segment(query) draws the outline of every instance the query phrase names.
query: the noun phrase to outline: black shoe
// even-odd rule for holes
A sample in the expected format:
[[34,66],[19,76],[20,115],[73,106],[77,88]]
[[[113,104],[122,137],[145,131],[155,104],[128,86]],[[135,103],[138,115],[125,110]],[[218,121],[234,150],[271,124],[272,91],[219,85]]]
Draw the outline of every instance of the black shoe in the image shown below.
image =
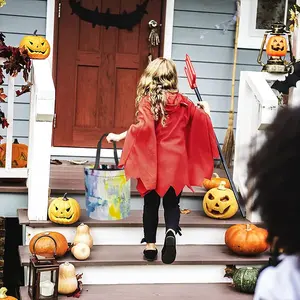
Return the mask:
[[176,239],[174,234],[172,230],[168,230],[166,234],[166,235],[163,248],[162,251],[162,262],[166,264],[171,264],[175,261],[176,255]]
[[153,261],[157,259],[158,250],[156,249],[146,249],[143,251],[144,257],[147,261]]

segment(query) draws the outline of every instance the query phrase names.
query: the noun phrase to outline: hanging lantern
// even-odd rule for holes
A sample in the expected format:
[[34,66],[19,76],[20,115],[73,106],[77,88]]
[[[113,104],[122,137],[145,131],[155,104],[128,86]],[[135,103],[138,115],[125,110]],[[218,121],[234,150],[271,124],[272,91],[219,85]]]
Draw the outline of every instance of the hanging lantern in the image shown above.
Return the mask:
[[39,237],[35,242],[33,247],[34,253],[30,258],[29,274],[29,278],[28,293],[31,300],[39,300],[43,299],[52,300],[58,300],[58,283],[59,269],[59,265],[55,258],[55,249],[52,257],[43,258],[35,254],[35,245],[38,240],[42,238],[48,238],[52,239],[56,249],[56,241],[49,235],[46,234]]
[[[295,61],[292,50],[291,39],[291,33],[285,30],[286,26],[282,23],[274,23],[271,28],[271,30],[266,31],[263,39],[257,61],[263,67],[262,71],[265,71],[271,73],[288,73],[292,65]],[[262,61],[262,55],[265,47],[265,43],[266,45],[266,53],[268,58],[266,65]],[[288,50],[288,46],[290,51],[290,61],[285,60]],[[267,45],[266,43],[267,39],[268,38]]]

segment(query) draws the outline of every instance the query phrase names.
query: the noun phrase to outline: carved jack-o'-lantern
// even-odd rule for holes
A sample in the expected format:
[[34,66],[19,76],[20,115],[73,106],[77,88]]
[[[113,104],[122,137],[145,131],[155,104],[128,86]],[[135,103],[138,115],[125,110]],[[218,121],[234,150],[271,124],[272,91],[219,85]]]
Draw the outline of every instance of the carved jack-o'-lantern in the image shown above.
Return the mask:
[[79,204],[75,199],[71,198],[67,198],[66,194],[62,197],[60,197],[53,200],[50,204],[48,210],[48,215],[50,220],[55,223],[60,224],[72,224],[78,221],[80,217],[81,213],[81,209]]
[[50,52],[50,46],[47,40],[42,36],[39,36],[35,33],[38,31],[35,31],[33,36],[25,36],[21,41],[19,47],[21,48],[25,47],[24,48],[28,50],[28,54],[30,58],[35,59],[45,59],[49,56]]
[[[292,49],[291,32],[285,30],[285,26],[282,22],[277,22],[272,25],[270,30],[266,31],[264,35],[260,50],[258,55],[257,62],[263,67],[262,70],[271,73],[287,73],[292,70],[292,66],[295,62],[295,57],[294,57]],[[268,57],[266,64],[262,60],[263,51],[266,46],[266,53]],[[288,60],[287,56],[288,48],[289,48],[290,59]],[[266,43],[267,39],[269,41]]]
[[238,209],[238,205],[234,195],[231,189],[227,189],[225,186],[226,182],[222,181],[219,186],[208,191],[205,195],[203,201],[203,209],[206,215],[212,218],[221,219],[226,219],[230,218],[235,215]]
[[285,37],[281,35],[274,35],[276,36],[271,36],[268,41],[266,48],[266,52],[268,56],[282,57],[287,55],[287,42]]
[[[27,167],[28,145],[24,144],[20,144],[17,139],[15,139],[13,144],[12,145],[12,168],[22,168]],[[0,167],[5,167],[6,163],[6,143],[0,145]]]

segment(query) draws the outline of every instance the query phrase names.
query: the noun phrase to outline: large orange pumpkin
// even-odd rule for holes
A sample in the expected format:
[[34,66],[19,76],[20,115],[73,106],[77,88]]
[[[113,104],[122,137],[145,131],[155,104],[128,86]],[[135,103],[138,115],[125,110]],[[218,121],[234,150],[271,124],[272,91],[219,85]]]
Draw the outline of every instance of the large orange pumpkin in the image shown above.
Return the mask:
[[225,244],[234,252],[241,255],[254,255],[259,254],[267,250],[269,246],[266,240],[268,234],[267,230],[258,227],[252,224],[238,224],[232,226],[228,228],[225,234]]
[[[64,256],[67,251],[68,251],[69,247],[66,239],[63,235],[58,232],[52,232],[48,231],[50,232],[42,232],[33,236],[29,244],[29,248],[31,253],[45,257],[53,257],[54,254],[57,254],[54,256],[59,257]],[[56,246],[55,248],[55,243],[56,242]],[[54,243],[53,238],[55,241],[55,242]],[[34,245],[35,243],[35,247],[34,249]]]
[[219,187],[220,183],[223,181],[225,181],[225,187],[229,189],[230,187],[230,183],[228,179],[226,178],[220,178],[218,174],[214,172],[211,179],[204,179],[203,183],[203,187],[207,190],[211,190],[210,189]]
[[[12,145],[12,168],[22,168],[27,167],[28,147],[28,146],[24,144],[20,144],[17,139],[15,139],[13,144]],[[6,143],[0,145],[0,167],[5,167],[6,155]]]
[[267,43],[266,50],[266,52],[268,56],[281,57],[286,56],[287,52],[287,42],[285,37],[280,35],[276,35],[270,37]]

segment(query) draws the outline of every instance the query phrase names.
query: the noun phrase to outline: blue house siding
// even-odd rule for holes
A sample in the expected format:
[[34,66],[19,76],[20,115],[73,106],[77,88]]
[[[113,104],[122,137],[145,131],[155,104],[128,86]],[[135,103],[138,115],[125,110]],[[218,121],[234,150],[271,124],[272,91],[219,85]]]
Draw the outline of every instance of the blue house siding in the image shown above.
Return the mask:
[[[233,25],[225,34],[220,29],[216,29],[214,25],[230,20],[235,13],[235,1],[185,0],[175,0],[175,7],[173,37],[172,56],[178,68],[179,78],[179,84],[181,91],[196,102],[195,94],[189,88],[184,72],[184,63],[185,53],[189,54],[194,64],[198,78],[198,85],[204,100],[210,103],[212,120],[218,137],[222,144],[226,132],[230,102],[232,67],[235,29]],[[37,29],[38,34],[45,35],[46,27],[46,0],[9,0],[7,5],[0,9],[0,29],[6,36],[7,45],[17,46],[24,35],[32,34]],[[30,95],[26,94],[16,99],[14,136],[22,142],[27,142],[28,134],[29,105]],[[258,50],[251,50],[239,49],[238,53],[237,76],[235,92],[236,97],[238,93],[239,75],[240,71],[245,70],[255,71],[260,69],[256,62]],[[25,82],[19,77],[16,81],[17,89]],[[1,104],[1,108],[5,113],[7,104]],[[0,133],[5,135],[5,131],[0,128]],[[237,97],[234,105],[237,107]],[[5,82],[5,90],[8,82]]]
[[[173,35],[172,56],[177,66],[179,75],[179,88],[184,94],[194,101],[197,101],[194,93],[189,87],[184,71],[185,60],[185,55],[188,54],[193,62],[197,76],[198,86],[203,99],[209,103],[211,110],[211,115],[214,127],[220,143],[223,143],[227,127],[228,119],[228,113],[230,106],[232,67],[234,51],[235,26],[230,27],[225,34],[221,29],[217,29],[215,25],[225,22],[231,19],[235,12],[235,0],[230,1],[190,0],[175,0],[175,5]],[[235,94],[235,112],[237,107],[237,98],[238,92],[240,71],[244,70],[251,71],[257,71],[261,68],[256,64],[258,50],[238,49],[238,55]]]
[[[0,32],[3,32],[6,37],[6,45],[18,46],[24,35],[30,35],[36,30],[39,35],[45,36],[46,32],[46,14],[47,0],[9,0],[5,6],[0,9]],[[29,104],[30,100],[30,93],[21,96],[15,99],[14,116],[14,137],[18,138],[19,142],[23,142],[28,143],[29,117],[29,112],[30,108]],[[24,82],[22,76],[18,76],[16,79],[16,89],[19,89]],[[6,114],[7,104],[1,104],[0,107]],[[7,91],[7,77],[4,84],[5,93]],[[5,137],[5,130],[0,129],[0,134]]]

